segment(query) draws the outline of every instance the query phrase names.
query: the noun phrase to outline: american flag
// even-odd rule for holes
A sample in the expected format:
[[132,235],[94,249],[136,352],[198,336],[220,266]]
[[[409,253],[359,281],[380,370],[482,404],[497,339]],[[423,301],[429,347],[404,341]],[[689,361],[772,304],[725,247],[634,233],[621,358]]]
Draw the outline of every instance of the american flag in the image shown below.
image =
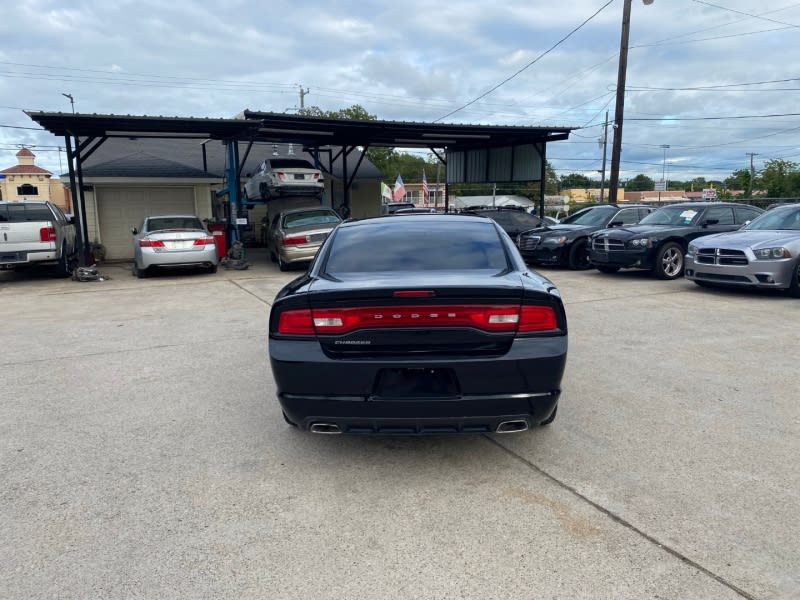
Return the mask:
[[422,188],[423,198],[426,203],[429,199],[429,189],[425,172],[423,168],[422,179]]

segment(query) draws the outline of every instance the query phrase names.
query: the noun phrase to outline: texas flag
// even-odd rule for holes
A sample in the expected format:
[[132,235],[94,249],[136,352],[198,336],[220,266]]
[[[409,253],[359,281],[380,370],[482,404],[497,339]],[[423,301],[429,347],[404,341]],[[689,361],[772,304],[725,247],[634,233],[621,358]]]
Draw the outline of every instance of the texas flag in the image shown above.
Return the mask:
[[393,195],[393,200],[398,201],[402,200],[406,194],[403,182],[401,176],[398,174],[395,185]]

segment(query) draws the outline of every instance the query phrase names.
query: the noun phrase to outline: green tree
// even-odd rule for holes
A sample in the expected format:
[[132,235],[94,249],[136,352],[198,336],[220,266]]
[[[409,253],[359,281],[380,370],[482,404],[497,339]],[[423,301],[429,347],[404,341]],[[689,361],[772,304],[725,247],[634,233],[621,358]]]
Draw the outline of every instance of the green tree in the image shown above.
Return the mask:
[[561,177],[561,189],[587,189],[592,187],[592,182],[587,176],[577,173],[571,173]]
[[724,185],[731,190],[743,190],[749,193],[751,188],[750,185],[751,174],[749,169],[740,169],[733,172],[729,177],[724,180]]
[[766,161],[764,169],[760,173],[761,186],[767,188],[769,197],[776,198],[792,197],[800,194],[800,172],[798,172],[798,164],[794,162],[780,159]]
[[643,174],[639,174],[626,182],[625,191],[653,191],[654,187],[654,180]]

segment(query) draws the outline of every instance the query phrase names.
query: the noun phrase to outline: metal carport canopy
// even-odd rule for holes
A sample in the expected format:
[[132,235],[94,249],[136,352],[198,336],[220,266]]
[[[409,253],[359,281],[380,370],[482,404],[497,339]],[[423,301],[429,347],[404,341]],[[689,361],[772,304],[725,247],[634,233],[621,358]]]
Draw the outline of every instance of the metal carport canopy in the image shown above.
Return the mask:
[[[541,205],[543,210],[545,149],[547,142],[567,139],[574,127],[507,126],[340,119],[244,110],[240,117],[228,119],[100,114],[74,114],[58,112],[25,111],[30,118],[55,135],[65,136],[73,201],[78,201],[84,262],[87,258],[87,229],[83,183],[82,163],[110,137],[153,137],[221,140],[227,142],[239,141],[292,142],[313,148],[337,146],[342,148],[345,182],[345,205],[349,183],[345,157],[357,147],[384,146],[393,147],[445,148],[449,151],[460,151],[532,144],[541,144]],[[229,185],[232,204],[238,205],[238,185]],[[234,156],[236,167],[230,172],[237,176],[230,180],[238,182],[238,149]],[[360,159],[353,174],[358,170]]]
[[258,136],[269,141],[288,142],[302,140],[307,146],[356,146],[433,147],[455,150],[506,146],[564,140],[575,127],[546,127],[455,124],[370,120],[356,120],[306,116],[244,110],[243,115],[247,121],[259,122]]

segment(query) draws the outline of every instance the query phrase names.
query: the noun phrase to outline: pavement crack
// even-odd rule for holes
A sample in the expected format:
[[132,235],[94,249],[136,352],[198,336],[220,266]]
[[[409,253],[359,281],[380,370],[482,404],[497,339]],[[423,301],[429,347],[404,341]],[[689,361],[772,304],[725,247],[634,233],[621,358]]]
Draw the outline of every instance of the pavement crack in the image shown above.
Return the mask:
[[674,548],[660,541],[656,538],[640,529],[624,518],[587,497],[572,486],[558,479],[531,461],[505,446],[492,437],[484,435],[484,438],[507,454],[585,503],[627,529],[696,570],[702,573],[747,600],[758,600],[755,596],[744,590],[725,578],[711,571]]
[[271,307],[272,303],[265,300],[253,292],[244,287],[238,283],[238,281],[233,280],[229,280],[229,282],[243,291],[249,294],[264,304]]

